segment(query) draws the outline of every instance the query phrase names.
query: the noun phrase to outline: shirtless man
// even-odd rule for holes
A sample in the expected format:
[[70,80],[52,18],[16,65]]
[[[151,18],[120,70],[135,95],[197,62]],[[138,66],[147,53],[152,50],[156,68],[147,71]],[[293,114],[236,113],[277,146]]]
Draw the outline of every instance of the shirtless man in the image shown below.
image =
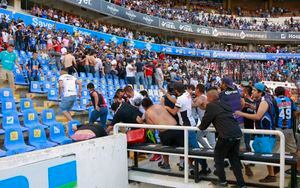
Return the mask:
[[[170,113],[161,105],[157,104],[153,105],[152,101],[148,98],[144,98],[142,101],[142,105],[145,110],[145,112],[143,118],[137,118],[139,123],[143,123],[146,122],[147,124],[158,125],[176,125],[177,123],[176,121]],[[159,135],[162,145],[179,147],[183,147],[184,143],[183,135],[183,131],[177,130],[173,130],[159,129]],[[169,157],[170,156],[164,155],[163,158],[164,163],[159,163],[159,167],[163,169],[170,170]]]
[[76,61],[74,56],[68,51],[67,50],[67,54],[62,58],[62,64],[64,67],[64,68],[68,73],[69,74],[71,75],[76,72],[74,65],[75,67],[76,65]]

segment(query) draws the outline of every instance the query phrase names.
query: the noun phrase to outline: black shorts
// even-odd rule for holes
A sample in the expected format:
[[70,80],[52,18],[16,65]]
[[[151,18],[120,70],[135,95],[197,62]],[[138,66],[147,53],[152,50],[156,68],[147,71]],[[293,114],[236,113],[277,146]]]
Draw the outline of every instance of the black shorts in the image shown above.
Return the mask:
[[184,147],[184,135],[183,131],[179,130],[168,130],[164,132],[161,132],[159,135],[162,145],[166,146],[183,147]]

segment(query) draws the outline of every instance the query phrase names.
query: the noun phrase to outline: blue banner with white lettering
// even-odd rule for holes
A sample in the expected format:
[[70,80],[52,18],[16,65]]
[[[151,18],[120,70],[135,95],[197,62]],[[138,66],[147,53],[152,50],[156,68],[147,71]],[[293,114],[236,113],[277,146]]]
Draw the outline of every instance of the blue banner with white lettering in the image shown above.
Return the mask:
[[64,30],[72,34],[75,32],[77,32],[82,35],[87,36],[96,37],[100,39],[104,39],[107,43],[113,41],[118,44],[120,44],[126,41],[128,45],[133,48],[149,50],[150,51],[161,52],[172,55],[185,56],[198,57],[213,58],[220,59],[253,60],[265,60],[288,59],[300,59],[300,54],[284,53],[261,53],[239,52],[230,52],[211,50],[204,50],[188,48],[170,46],[151,43],[135,40],[128,39],[121,37],[82,28],[70,25],[64,24],[50,20],[29,15],[25,14],[17,13],[4,9],[0,9],[0,14],[1,18],[5,17],[8,21],[14,18],[15,20],[22,19],[26,25],[30,25],[44,27],[48,29]]

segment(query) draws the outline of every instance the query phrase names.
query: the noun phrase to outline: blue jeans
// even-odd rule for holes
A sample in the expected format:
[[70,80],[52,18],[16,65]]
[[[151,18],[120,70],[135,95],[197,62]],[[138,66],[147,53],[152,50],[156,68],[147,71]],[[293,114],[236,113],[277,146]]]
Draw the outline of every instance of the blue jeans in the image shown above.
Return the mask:
[[129,84],[133,86],[134,88],[135,81],[135,77],[126,77],[127,79],[127,84]]
[[87,77],[89,72],[90,74],[90,66],[86,65],[84,67],[86,75]]
[[108,112],[108,109],[104,107],[102,107],[101,106],[100,111],[98,111],[95,109],[92,111],[89,121],[90,124],[92,124],[100,117],[101,126],[105,129],[106,128],[106,124]]
[[[136,75],[136,83],[139,90],[140,88],[140,84],[142,84],[144,87],[145,89],[145,82],[144,73],[142,72],[138,72]],[[141,83],[140,82],[141,79]]]
[[152,76],[147,76],[146,79],[147,87],[148,85],[147,89],[151,89],[152,81]]
[[76,95],[73,96],[63,97],[60,104],[60,108],[62,112],[69,111],[71,110],[73,106],[76,101]]
[[[200,148],[198,143],[197,140],[197,135],[195,131],[189,131],[188,134],[189,148],[193,149]],[[195,160],[199,160],[199,162],[201,166],[202,169],[205,170],[207,169],[208,165],[206,159],[197,159]]]

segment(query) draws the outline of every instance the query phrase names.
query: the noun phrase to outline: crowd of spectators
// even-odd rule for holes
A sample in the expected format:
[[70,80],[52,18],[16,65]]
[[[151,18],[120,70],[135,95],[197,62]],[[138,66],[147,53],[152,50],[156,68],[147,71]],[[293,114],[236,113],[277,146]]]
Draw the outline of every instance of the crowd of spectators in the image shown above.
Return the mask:
[[[242,18],[238,18],[234,15],[218,14],[212,13],[208,13],[204,10],[191,11],[187,6],[176,7],[172,7],[172,3],[157,1],[130,0],[126,0],[123,4],[126,8],[132,10],[144,13],[150,15],[172,20],[194,24],[213,27],[221,27],[233,29],[247,30],[262,31],[299,31],[300,27],[300,23],[292,18],[288,19],[283,24],[277,23],[272,23],[266,18],[263,22],[259,22],[254,18],[249,20]],[[270,12],[278,12],[277,8],[272,8]],[[264,11],[258,10],[263,15],[265,15]],[[242,15],[240,7],[240,11],[238,11],[238,15]],[[281,9],[278,11],[282,12],[285,10]]]
[[177,38],[171,39],[166,39],[160,35],[152,36],[148,34],[138,31],[134,31],[127,28],[105,24],[80,17],[73,14],[66,13],[66,12],[50,8],[41,8],[36,5],[32,7],[31,13],[36,16],[72,25],[102,32],[123,37],[130,39],[134,39],[146,42],[161,44],[166,44],[172,46],[194,48],[198,49],[213,50],[218,50],[234,52],[245,52],[249,51],[253,52],[274,53],[278,53],[297,52],[298,48],[283,46],[285,47],[277,46],[260,46],[250,51],[246,45],[229,44],[231,45],[214,42],[209,42],[190,40],[183,39],[181,40]]

